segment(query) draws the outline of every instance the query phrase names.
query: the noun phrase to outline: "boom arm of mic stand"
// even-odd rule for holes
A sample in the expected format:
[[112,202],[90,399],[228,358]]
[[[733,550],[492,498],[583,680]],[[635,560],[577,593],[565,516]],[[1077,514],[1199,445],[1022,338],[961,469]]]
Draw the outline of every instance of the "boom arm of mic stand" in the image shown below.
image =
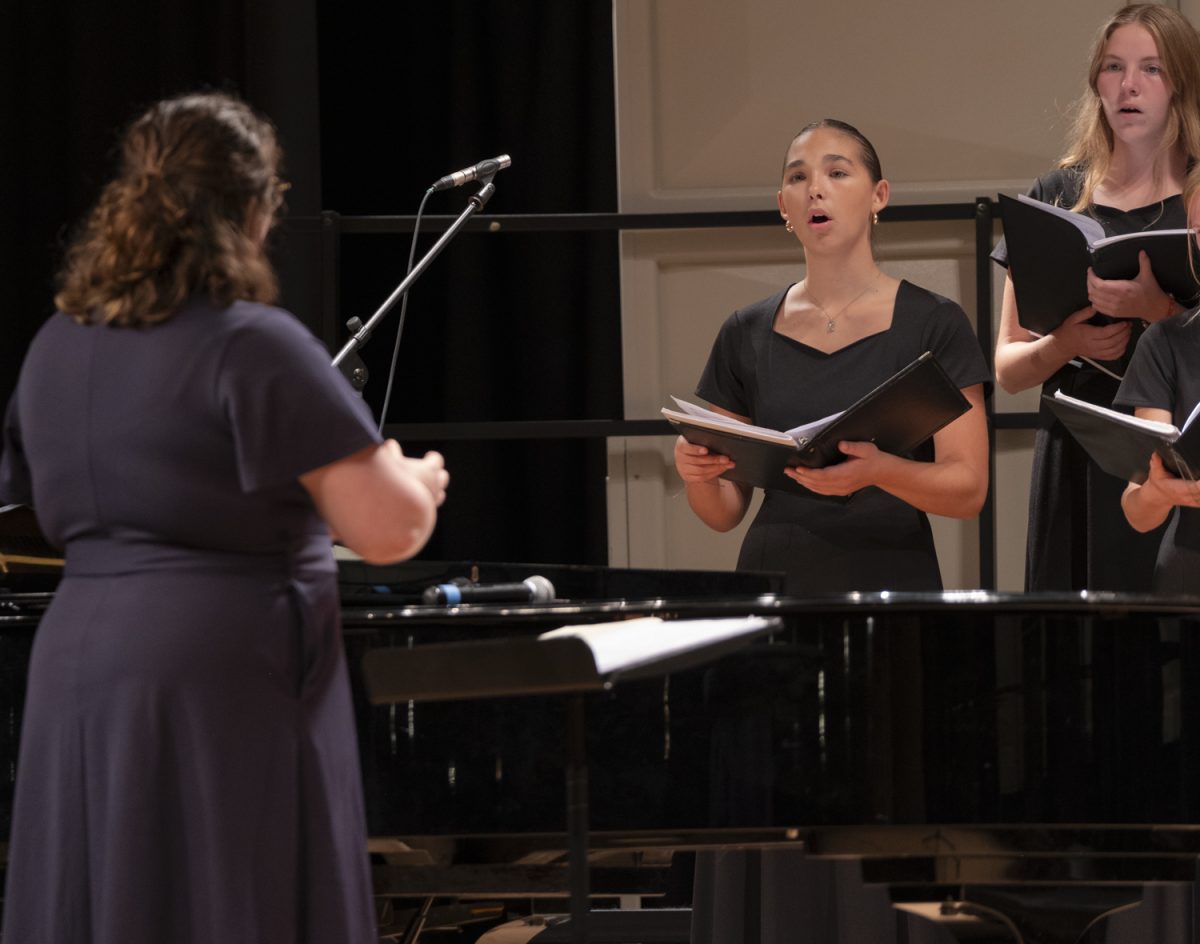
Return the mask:
[[[369,320],[356,331],[332,360],[332,366],[342,368],[356,389],[361,391],[366,381],[366,373],[355,353],[364,346],[378,324],[395,303],[407,293],[412,285],[434,259],[474,214],[482,209],[495,191],[491,178],[488,178],[478,192],[469,199],[468,205],[437,241],[418,262]],[[351,357],[359,363],[356,368],[348,371],[341,365]]]

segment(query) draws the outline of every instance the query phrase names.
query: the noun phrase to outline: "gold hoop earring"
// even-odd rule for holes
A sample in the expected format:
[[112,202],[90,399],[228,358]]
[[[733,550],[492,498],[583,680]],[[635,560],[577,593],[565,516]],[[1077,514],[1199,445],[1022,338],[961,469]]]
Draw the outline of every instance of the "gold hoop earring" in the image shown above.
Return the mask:
[[785,218],[784,223],[786,232],[790,233],[794,233],[794,228],[789,219]]
[[873,225],[878,225],[879,221],[879,217],[878,212],[874,212],[872,219]]

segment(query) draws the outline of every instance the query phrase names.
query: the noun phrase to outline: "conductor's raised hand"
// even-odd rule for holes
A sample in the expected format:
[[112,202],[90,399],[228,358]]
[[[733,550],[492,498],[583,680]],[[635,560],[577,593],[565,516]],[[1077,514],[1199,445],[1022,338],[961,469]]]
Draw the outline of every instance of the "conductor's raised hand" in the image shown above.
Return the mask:
[[318,512],[341,543],[372,563],[387,563],[411,557],[425,545],[436,523],[437,508],[444,499],[449,477],[440,453],[428,453],[419,459],[406,457],[394,439],[367,446],[350,455],[301,475],[300,482],[309,493]]
[[1096,310],[1114,317],[1148,320],[1158,320],[1170,313],[1174,307],[1170,297],[1161,287],[1154,276],[1149,258],[1144,250],[1139,255],[1139,273],[1131,280],[1107,280],[1099,278],[1092,269],[1088,269],[1087,278],[1088,298]]
[[449,481],[449,474],[445,467],[444,458],[438,451],[428,451],[420,458],[404,457],[413,474],[429,491],[437,506],[441,506],[445,500]]
[[678,473],[685,484],[696,484],[714,481],[724,472],[734,467],[734,461],[726,456],[710,452],[706,447],[690,443],[681,436],[677,438],[674,450],[674,461]]
[[1087,324],[1088,320],[1096,314],[1096,308],[1089,305],[1067,317],[1050,335],[1072,356],[1080,356],[1095,360],[1111,361],[1119,359],[1124,353],[1129,343],[1131,327],[1129,321],[1118,321],[1103,325]]
[[845,461],[819,469],[801,467],[789,468],[784,471],[789,477],[811,491],[825,496],[847,496],[878,481],[883,464],[895,458],[878,449],[872,442],[841,441],[838,445],[841,452],[848,457]]

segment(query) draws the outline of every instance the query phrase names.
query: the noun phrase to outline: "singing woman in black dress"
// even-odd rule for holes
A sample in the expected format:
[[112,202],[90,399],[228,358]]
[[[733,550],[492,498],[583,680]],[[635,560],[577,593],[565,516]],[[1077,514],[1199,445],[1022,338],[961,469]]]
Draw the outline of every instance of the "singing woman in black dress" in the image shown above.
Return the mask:
[[[1200,41],[1193,26],[1176,10],[1162,4],[1135,4],[1121,9],[1103,25],[1094,46],[1087,88],[1079,103],[1071,145],[1057,169],[1037,181],[1029,193],[1037,199],[1094,216],[1109,235],[1187,226],[1182,193],[1197,176],[1196,159],[1200,154]],[[1030,500],[1025,585],[1027,590],[1069,590],[1148,591],[1162,529],[1138,533],[1127,524],[1119,509],[1123,483],[1100,470],[1048,410],[1042,409],[1036,438]],[[1089,272],[1089,304],[1042,338],[1021,327],[1011,277],[1006,280],[995,358],[997,381],[1011,393],[1042,384],[1043,394],[1057,391],[1110,407],[1143,324],[1168,319],[1183,310],[1192,300],[1171,298],[1159,285],[1144,253],[1140,273],[1132,280],[1102,280]],[[1008,253],[1002,243],[992,257],[1006,266]],[[1120,320],[1093,319],[1097,310]]]
[[[1157,454],[1152,455],[1145,482],[1127,484],[1121,503],[1128,522],[1139,532],[1151,532],[1166,526],[1156,561],[1153,585],[1154,592],[1176,595],[1195,595],[1200,592],[1200,483],[1192,476],[1173,475]],[[1185,427],[1200,403],[1200,309],[1151,327],[1138,345],[1115,401],[1120,406],[1132,408],[1138,417]],[[1200,206],[1192,215],[1200,217]]]
[[[987,492],[987,435],[982,403],[989,370],[967,318],[957,303],[880,271],[873,254],[870,233],[890,194],[875,149],[859,131],[841,121],[827,119],[807,126],[789,143],[777,202],[788,232],[795,234],[805,252],[805,278],[772,296],[733,313],[720,330],[696,392],[719,411],[760,426],[786,430],[844,409],[923,353],[931,350],[972,407],[909,457],[893,456],[864,441],[840,444],[847,461],[822,469],[787,470],[799,487],[790,493],[769,488],[741,548],[738,569],[784,570],[789,593],[811,593],[862,590],[939,590],[942,584],[927,513],[963,518],[976,516]],[[679,438],[674,458],[692,509],[709,527],[726,532],[744,519],[752,489],[719,477],[733,461]]]

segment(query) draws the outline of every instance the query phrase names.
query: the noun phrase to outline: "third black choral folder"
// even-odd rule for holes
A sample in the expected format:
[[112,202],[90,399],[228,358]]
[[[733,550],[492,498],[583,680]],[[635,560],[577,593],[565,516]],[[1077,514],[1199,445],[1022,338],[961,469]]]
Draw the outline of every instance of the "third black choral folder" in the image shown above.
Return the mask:
[[1193,479],[1200,474],[1200,423],[1192,422],[1200,411],[1199,405],[1180,430],[1171,424],[1142,419],[1071,397],[1059,391],[1053,397],[1043,394],[1043,401],[1102,470],[1123,480],[1141,483],[1147,478],[1150,456],[1157,451],[1168,469],[1177,476]]

